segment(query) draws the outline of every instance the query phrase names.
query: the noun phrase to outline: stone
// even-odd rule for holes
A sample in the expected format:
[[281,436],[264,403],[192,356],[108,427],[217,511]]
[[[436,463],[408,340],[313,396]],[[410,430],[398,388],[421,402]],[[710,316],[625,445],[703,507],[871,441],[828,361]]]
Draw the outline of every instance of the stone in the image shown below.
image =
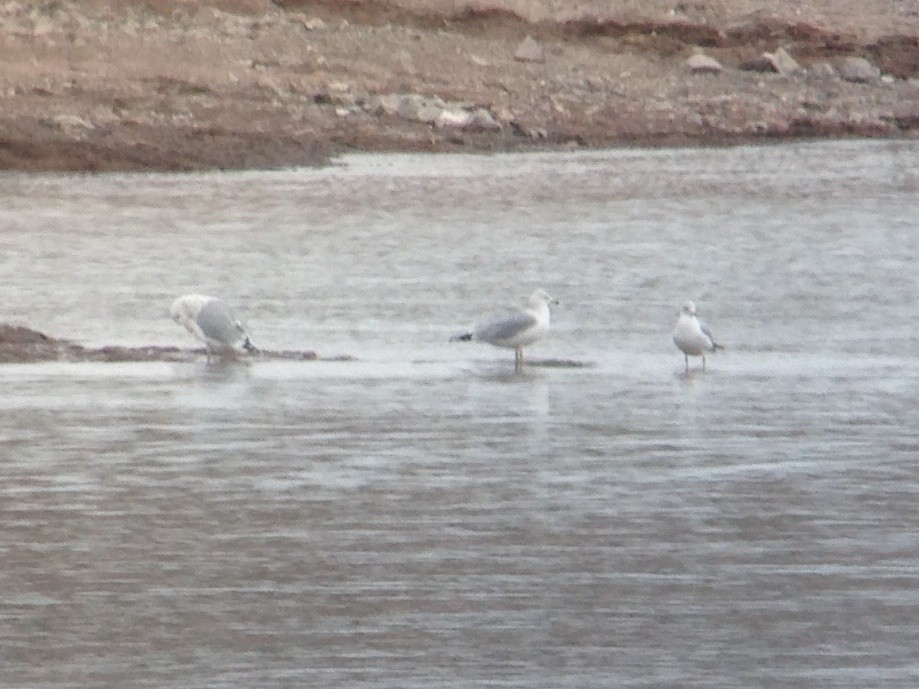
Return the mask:
[[891,121],[904,131],[919,128],[919,99],[912,101],[906,101],[896,104],[884,118]]
[[808,74],[820,78],[832,78],[837,76],[836,70],[834,68],[829,62],[821,61],[823,62],[818,62],[811,65],[808,70]]
[[439,129],[453,129],[462,130],[466,128],[471,120],[471,113],[464,110],[457,110],[445,109],[440,112],[435,123],[435,127]]
[[316,92],[313,97],[315,103],[323,105],[331,105],[349,108],[355,106],[361,100],[358,95],[352,92],[349,85],[340,83],[331,83],[326,89]]
[[849,57],[845,58],[838,68],[838,72],[844,80],[855,83],[870,83],[876,81],[880,78],[880,70],[863,57]]
[[477,108],[471,114],[471,120],[467,126],[467,131],[482,132],[496,132],[501,131],[502,127],[501,123],[485,108]]
[[397,114],[401,97],[401,94],[382,94],[372,98],[368,104],[366,109],[372,114],[377,116],[384,115],[393,116]]
[[528,34],[518,46],[514,54],[514,59],[518,61],[527,62],[532,62],[541,63],[545,61],[545,52],[541,45]]
[[761,55],[744,61],[739,64],[739,69],[746,71],[750,71],[764,73],[772,73],[776,71],[773,61]]
[[63,130],[80,130],[78,129],[88,130],[95,129],[95,125],[87,120],[78,116],[70,114],[58,114],[49,119],[59,128]]
[[290,19],[305,30],[310,32],[317,31],[325,31],[328,27],[325,21],[318,17],[306,17],[302,15],[295,15]]
[[499,123],[503,123],[510,124],[517,121],[517,117],[509,108],[502,106],[500,106],[491,111],[493,115]]
[[800,64],[783,48],[780,48],[773,53],[764,53],[762,57],[772,65],[774,71],[784,76],[790,76],[800,73],[804,71]]
[[685,64],[692,73],[705,73],[716,74],[723,71],[723,67],[719,61],[703,53],[695,53],[686,60]]
[[501,131],[502,126],[487,108],[475,108],[471,110],[453,107],[447,107],[440,112],[435,122],[435,127],[439,129],[448,129],[469,132],[494,132]]
[[444,103],[438,98],[431,98],[418,94],[408,94],[402,96],[399,101],[396,113],[401,118],[412,121],[422,122],[428,124],[434,124],[444,107]]
[[412,56],[407,50],[403,49],[397,54],[396,58],[403,71],[411,75],[417,74],[417,70],[414,63]]

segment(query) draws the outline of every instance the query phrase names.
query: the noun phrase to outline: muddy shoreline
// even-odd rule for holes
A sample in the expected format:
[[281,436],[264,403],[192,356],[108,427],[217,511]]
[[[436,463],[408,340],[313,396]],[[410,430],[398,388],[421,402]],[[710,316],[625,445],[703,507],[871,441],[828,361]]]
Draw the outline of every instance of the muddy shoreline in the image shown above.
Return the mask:
[[[154,345],[135,347],[112,345],[92,349],[70,341],[52,337],[28,327],[0,324],[0,364],[17,363],[33,363],[57,361],[78,363],[95,362],[114,363],[137,362],[189,362],[205,360],[206,354],[204,348],[184,348]],[[313,350],[272,350],[264,349],[245,356],[245,361],[353,361],[353,357],[347,355],[329,356],[320,356]]]
[[322,163],[346,151],[497,151],[626,145],[720,145],[801,138],[919,136],[919,9],[895,1],[776,3],[766,13],[746,1],[622,3],[613,15],[605,3],[581,3],[573,14],[567,3],[525,2],[462,3],[431,0],[322,2],[242,0],[210,4],[167,0],[58,2],[9,2],[0,9],[0,55],[6,67],[0,78],[0,169],[77,171],[272,168]]

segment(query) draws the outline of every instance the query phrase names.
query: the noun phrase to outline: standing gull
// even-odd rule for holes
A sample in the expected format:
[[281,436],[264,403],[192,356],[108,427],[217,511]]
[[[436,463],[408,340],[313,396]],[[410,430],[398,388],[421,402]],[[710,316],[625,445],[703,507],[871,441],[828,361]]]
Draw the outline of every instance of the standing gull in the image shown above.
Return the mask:
[[524,362],[523,348],[537,341],[547,334],[550,328],[550,315],[549,304],[559,303],[541,289],[537,289],[529,296],[527,308],[513,307],[501,312],[490,315],[477,323],[472,331],[453,337],[450,341],[483,341],[498,347],[515,349],[515,372],[521,372]]
[[219,298],[197,294],[188,294],[176,299],[170,307],[170,316],[178,323],[182,325],[196,338],[205,344],[207,356],[220,355],[232,358],[238,353],[235,345],[240,344],[243,350],[251,354],[255,349],[245,328],[225,301]]
[[674,344],[684,353],[687,374],[689,370],[689,356],[702,356],[702,370],[705,371],[705,352],[712,352],[725,348],[721,345],[716,343],[711,332],[705,324],[696,317],[697,309],[693,301],[687,301],[683,305],[673,333]]

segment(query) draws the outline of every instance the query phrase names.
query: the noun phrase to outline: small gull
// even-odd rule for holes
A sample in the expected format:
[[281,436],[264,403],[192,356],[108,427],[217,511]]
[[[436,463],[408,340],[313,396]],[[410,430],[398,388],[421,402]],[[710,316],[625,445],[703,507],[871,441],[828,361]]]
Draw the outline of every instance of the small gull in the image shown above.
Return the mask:
[[693,301],[687,301],[683,305],[673,333],[674,344],[684,353],[687,374],[689,370],[689,356],[702,356],[702,370],[705,371],[705,352],[712,352],[725,348],[716,342],[709,328],[696,317],[697,310]]
[[477,323],[471,332],[455,336],[450,341],[482,341],[498,347],[515,349],[515,372],[521,372],[524,362],[523,348],[537,341],[547,334],[550,328],[550,315],[549,304],[559,303],[541,289],[537,289],[529,296],[527,308],[512,307],[504,311],[487,316]]
[[236,345],[240,343],[243,350],[252,354],[255,349],[245,328],[225,301],[219,298],[197,294],[188,294],[176,299],[171,306],[169,312],[172,319],[183,326],[196,338],[205,344],[207,356],[216,355],[223,355],[231,358],[237,354]]

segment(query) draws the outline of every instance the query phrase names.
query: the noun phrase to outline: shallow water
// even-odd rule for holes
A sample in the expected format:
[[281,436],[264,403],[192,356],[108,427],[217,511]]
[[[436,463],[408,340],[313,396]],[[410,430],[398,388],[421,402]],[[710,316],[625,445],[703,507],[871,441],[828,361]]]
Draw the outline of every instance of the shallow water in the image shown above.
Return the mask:
[[[170,176],[1,176],[0,273],[7,296],[3,318],[86,344],[190,344],[187,334],[164,316],[173,296],[191,290],[225,294],[247,317],[256,345],[355,355],[355,362],[257,362],[249,366],[157,363],[0,366],[0,684],[19,687],[739,687],[914,687],[919,685],[919,479],[919,270],[919,143],[873,141],[714,150],[632,151],[500,156],[355,156],[327,170]],[[533,367],[514,377],[512,352],[445,342],[491,305],[517,301],[539,285],[560,299],[552,336],[532,349],[533,359],[571,359],[585,367]],[[688,376],[669,336],[680,303],[690,297],[728,349]]]

